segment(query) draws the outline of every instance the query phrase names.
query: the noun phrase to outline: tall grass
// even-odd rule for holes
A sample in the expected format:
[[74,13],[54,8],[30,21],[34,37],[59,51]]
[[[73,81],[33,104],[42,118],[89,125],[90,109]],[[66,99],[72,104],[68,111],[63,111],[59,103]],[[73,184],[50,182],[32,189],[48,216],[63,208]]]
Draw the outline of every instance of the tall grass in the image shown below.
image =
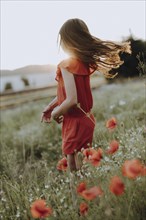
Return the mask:
[[[31,220],[30,206],[32,202],[38,198],[44,198],[53,209],[53,215],[48,218],[54,220],[75,220],[80,219],[95,220],[144,220],[146,216],[146,201],[145,197],[146,193],[146,182],[144,177],[138,177],[134,181],[122,176],[121,167],[125,160],[135,158],[140,160],[143,164],[146,163],[145,158],[145,142],[146,132],[144,123],[146,118],[145,107],[145,88],[144,81],[139,80],[135,81],[130,80],[122,84],[110,84],[93,91],[94,103],[93,111],[96,118],[96,126],[93,143],[93,147],[101,147],[104,151],[108,147],[111,140],[116,138],[120,144],[119,150],[115,154],[108,156],[104,154],[100,167],[94,167],[89,164],[84,164],[81,172],[77,171],[75,185],[82,181],[87,182],[88,186],[99,185],[103,188],[104,194],[100,199],[98,198],[93,201],[89,202],[89,211],[86,217],[78,216],[77,212],[73,210],[69,184],[69,172],[61,172],[56,169],[57,162],[62,158],[61,145],[61,126],[53,122],[49,125],[40,123],[40,115],[43,108],[50,100],[45,100],[27,104],[13,110],[6,110],[1,113],[1,159],[0,163],[1,177],[1,189],[0,194],[1,198],[0,213],[1,220]],[[120,176],[125,185],[125,193],[117,197],[109,191],[109,181],[114,174]],[[106,121],[113,116],[117,118],[118,124],[117,129],[113,132],[108,132],[105,126]],[[78,206],[83,199],[79,195],[78,200]]]

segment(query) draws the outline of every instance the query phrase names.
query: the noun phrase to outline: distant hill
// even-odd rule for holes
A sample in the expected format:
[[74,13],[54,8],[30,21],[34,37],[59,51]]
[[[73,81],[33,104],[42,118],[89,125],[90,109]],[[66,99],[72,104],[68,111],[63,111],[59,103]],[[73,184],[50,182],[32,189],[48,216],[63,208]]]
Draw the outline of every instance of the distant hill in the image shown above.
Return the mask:
[[20,75],[18,74],[22,75],[25,74],[40,73],[52,73],[54,72],[55,74],[56,66],[54,65],[46,64],[48,65],[30,65],[20,68],[12,70],[0,70],[1,72],[1,76]]

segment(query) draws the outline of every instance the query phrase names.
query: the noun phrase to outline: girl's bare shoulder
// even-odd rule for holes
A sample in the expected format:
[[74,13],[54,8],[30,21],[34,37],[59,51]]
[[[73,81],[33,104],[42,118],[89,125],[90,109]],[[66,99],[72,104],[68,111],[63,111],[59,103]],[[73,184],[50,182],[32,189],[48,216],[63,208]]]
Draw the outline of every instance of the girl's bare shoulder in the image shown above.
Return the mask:
[[67,58],[69,59],[65,59],[61,61],[58,65],[58,68],[60,69],[62,69],[60,68],[65,69],[69,72],[74,72],[76,69],[79,63],[79,61],[75,58]]
[[75,65],[79,62],[78,59],[74,58],[69,58],[62,60],[58,65],[58,66],[63,68],[64,67],[65,68],[70,66],[74,66]]

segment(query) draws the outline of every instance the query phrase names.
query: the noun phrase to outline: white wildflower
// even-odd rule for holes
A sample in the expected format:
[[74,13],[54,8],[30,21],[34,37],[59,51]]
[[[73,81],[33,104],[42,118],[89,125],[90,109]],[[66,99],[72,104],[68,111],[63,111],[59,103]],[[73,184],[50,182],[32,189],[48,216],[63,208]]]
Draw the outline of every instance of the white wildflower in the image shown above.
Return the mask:
[[30,194],[29,202],[32,202],[33,201],[32,194]]
[[111,160],[109,158],[105,156],[104,159],[104,160],[108,162],[109,161]]
[[68,208],[68,206],[65,202],[64,204],[64,208]]
[[81,152],[84,151],[84,148],[81,148]]
[[65,198],[66,197],[62,197],[60,200],[61,203],[63,203]]
[[122,100],[120,100],[119,103],[120,106],[122,106],[126,104],[126,101]]
[[[69,183],[70,182],[69,178],[66,178],[66,183]],[[77,174],[78,176],[78,173]]]
[[6,202],[6,200],[3,196],[1,200],[1,201]]
[[115,106],[116,105],[110,105],[110,109],[113,109]]
[[45,189],[48,189],[49,187],[49,185],[45,185]]
[[19,218],[20,216],[20,212],[17,212],[16,217]]

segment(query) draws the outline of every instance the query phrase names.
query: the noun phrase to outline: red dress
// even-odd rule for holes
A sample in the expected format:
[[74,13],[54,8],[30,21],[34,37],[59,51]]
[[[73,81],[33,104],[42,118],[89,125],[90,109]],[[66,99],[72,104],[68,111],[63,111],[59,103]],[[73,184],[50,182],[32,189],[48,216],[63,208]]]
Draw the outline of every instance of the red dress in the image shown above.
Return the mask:
[[61,70],[61,68],[65,69],[74,75],[75,82],[77,91],[77,98],[78,102],[83,110],[83,111],[79,108],[77,106],[73,107],[64,115],[64,119],[62,125],[62,150],[65,155],[74,153],[75,151],[79,151],[83,148],[88,148],[92,143],[93,135],[95,124],[95,120],[93,114],[90,114],[90,118],[84,113],[82,112],[84,111],[87,113],[91,111],[93,105],[93,101],[92,96],[90,85],[90,75],[93,71],[94,70],[88,68],[84,63],[77,59],[73,58],[69,58],[69,59],[64,60],[57,66],[56,79],[58,82],[57,94],[58,102],[59,106],[66,98],[66,94],[62,75]]

